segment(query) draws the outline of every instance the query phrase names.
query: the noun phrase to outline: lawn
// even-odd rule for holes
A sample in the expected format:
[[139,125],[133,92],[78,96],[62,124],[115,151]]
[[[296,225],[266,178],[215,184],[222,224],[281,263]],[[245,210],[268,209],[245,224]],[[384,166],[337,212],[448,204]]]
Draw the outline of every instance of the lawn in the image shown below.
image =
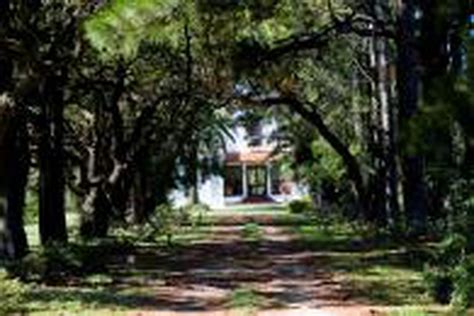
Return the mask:
[[[196,226],[185,225],[174,232],[172,243],[164,236],[157,236],[145,241],[139,238],[142,231],[127,234],[115,229],[111,238],[105,241],[79,245],[88,252],[88,259],[101,266],[102,270],[69,275],[56,284],[31,285],[25,308],[32,315],[124,315],[128,311],[144,310],[205,311],[239,308],[253,310],[290,306],[297,297],[299,304],[311,306],[306,282],[312,278],[316,281],[337,283],[344,291],[343,297],[358,304],[389,308],[389,315],[442,315],[446,308],[435,305],[426,293],[423,282],[423,263],[427,245],[395,243],[369,234],[363,228],[341,222],[323,223],[308,216],[291,214],[283,208],[271,209],[267,205],[254,209],[241,208],[211,212]],[[279,279],[283,282],[293,282],[287,292],[279,293],[277,288],[271,290],[272,282]],[[71,225],[77,232],[77,216],[68,216]],[[35,232],[29,229],[31,243],[35,243]],[[307,271],[300,277],[300,271]],[[295,277],[287,278],[295,272]]]

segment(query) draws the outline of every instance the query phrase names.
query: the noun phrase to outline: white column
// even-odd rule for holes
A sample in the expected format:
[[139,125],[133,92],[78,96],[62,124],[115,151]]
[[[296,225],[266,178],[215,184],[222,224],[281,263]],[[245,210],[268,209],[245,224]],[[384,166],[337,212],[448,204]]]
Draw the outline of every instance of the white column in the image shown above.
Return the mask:
[[267,173],[266,171],[267,177],[267,194],[270,198],[272,196],[271,173],[271,163],[267,163],[266,167],[267,169]]
[[247,165],[248,164],[244,163],[242,165],[242,182],[243,188],[242,193],[243,191],[243,197],[244,199],[248,197],[248,193],[247,178]]

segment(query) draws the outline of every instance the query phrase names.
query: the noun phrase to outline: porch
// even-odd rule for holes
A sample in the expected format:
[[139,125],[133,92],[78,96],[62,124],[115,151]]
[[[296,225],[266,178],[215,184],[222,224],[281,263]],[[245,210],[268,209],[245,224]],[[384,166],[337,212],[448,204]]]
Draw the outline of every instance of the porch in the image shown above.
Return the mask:
[[243,203],[279,203],[288,201],[293,192],[292,188],[293,184],[289,180],[282,177],[276,157],[268,150],[252,151],[243,153],[229,154],[226,159],[224,178],[224,199],[226,205],[231,205]]

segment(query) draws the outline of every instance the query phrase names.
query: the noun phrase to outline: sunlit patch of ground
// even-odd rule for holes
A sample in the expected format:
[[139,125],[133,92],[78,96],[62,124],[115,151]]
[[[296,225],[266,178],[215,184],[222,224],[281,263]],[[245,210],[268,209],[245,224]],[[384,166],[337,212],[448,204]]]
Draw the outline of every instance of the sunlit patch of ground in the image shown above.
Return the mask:
[[[267,209],[263,214],[248,211],[235,214],[215,214],[199,232],[189,230],[176,238],[181,241],[171,248],[153,245],[104,251],[96,260],[105,260],[107,269],[104,273],[66,282],[65,286],[49,287],[38,287],[30,293],[28,309],[38,315],[240,315],[256,314],[261,315],[359,315],[363,316],[387,314],[393,306],[418,305],[428,306],[432,303],[423,292],[418,249],[396,245],[368,243],[348,225],[321,226],[279,210],[273,215]],[[399,309],[395,315],[406,312],[412,313],[409,309]]]

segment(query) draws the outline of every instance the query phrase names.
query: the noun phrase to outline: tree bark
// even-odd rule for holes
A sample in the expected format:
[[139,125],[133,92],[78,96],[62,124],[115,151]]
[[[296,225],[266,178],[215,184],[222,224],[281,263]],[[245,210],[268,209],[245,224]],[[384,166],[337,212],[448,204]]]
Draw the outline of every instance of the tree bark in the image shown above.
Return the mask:
[[64,74],[61,76],[52,76],[45,79],[45,84],[43,92],[42,90],[41,126],[39,146],[39,169],[40,173],[39,186],[39,224],[41,241],[43,245],[53,242],[67,243],[67,235],[65,209],[65,187],[64,164],[63,139],[64,83],[66,78]]
[[15,259],[21,258],[27,253],[28,247],[26,235],[24,230],[23,215],[23,211],[29,164],[27,139],[26,134],[26,127],[23,114],[18,108],[13,108],[12,101],[5,98],[0,98],[0,258]]
[[[420,80],[418,58],[418,51],[416,45],[416,5],[414,0],[403,0],[399,8],[398,19],[398,40],[397,44],[398,52],[398,89],[400,113],[400,124],[402,129],[407,128],[410,121],[418,111]],[[404,187],[403,191],[406,217],[407,217],[409,230],[415,235],[419,235],[425,233],[427,222],[427,210],[426,189],[424,180],[425,170],[424,158],[414,150],[407,148],[402,157],[402,165],[404,176]]]
[[112,210],[111,204],[107,197],[104,186],[108,175],[114,167],[108,152],[112,146],[113,133],[111,127],[112,118],[106,110],[106,102],[101,102],[102,99],[98,96],[94,109],[94,117],[93,144],[88,150],[88,154],[85,160],[85,171],[83,175],[86,188],[86,192],[83,199],[81,220],[80,227],[80,233],[83,238],[100,238],[107,236],[109,225],[109,220]]
[[[29,159],[28,139],[26,121],[26,114],[22,103],[17,105],[7,96],[6,91],[14,91],[14,84],[12,79],[14,64],[12,60],[0,54],[0,259],[20,259],[28,252],[28,245],[23,220],[23,212],[28,175]],[[10,6],[10,0],[5,0],[0,2],[0,37],[7,37],[9,32]]]
[[375,59],[377,79],[377,88],[376,86],[379,118],[379,137],[381,152],[380,177],[381,185],[379,194],[383,196],[380,215],[384,218],[384,223],[393,229],[397,222],[399,207],[397,194],[398,190],[398,174],[396,160],[397,153],[395,137],[395,116],[393,103],[390,97],[389,57],[387,44],[385,38],[375,38]]
[[353,182],[359,204],[360,211],[365,218],[370,218],[371,206],[368,197],[366,185],[362,175],[360,166],[357,160],[350,151],[348,147],[334,134],[324,122],[320,115],[313,109],[312,111],[306,110],[303,104],[294,101],[290,103],[293,109],[302,116],[317,129],[320,134],[337,153],[338,153],[345,164],[348,176]]

